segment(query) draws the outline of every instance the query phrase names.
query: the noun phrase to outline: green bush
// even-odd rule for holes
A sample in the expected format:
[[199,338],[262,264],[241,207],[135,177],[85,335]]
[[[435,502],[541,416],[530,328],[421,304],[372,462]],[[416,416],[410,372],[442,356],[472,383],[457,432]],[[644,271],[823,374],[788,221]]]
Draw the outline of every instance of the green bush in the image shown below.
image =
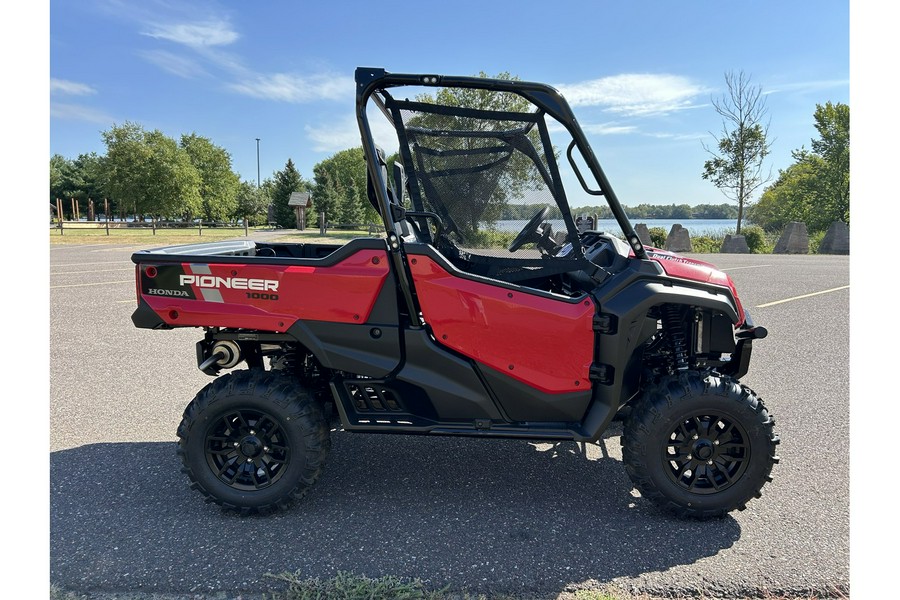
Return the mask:
[[808,238],[809,240],[809,254],[818,254],[821,243],[824,237],[827,232],[823,230],[809,234]]
[[755,225],[743,227],[741,233],[745,238],[751,254],[756,254],[769,253],[773,250],[774,244],[770,247],[767,235],[761,226]]
[[723,239],[719,239],[711,236],[703,235],[691,239],[691,245],[693,253],[702,253],[706,254],[711,253],[719,253],[722,245]]
[[664,248],[667,237],[667,231],[662,227],[653,227],[648,229],[649,234],[651,239],[651,245],[656,248]]

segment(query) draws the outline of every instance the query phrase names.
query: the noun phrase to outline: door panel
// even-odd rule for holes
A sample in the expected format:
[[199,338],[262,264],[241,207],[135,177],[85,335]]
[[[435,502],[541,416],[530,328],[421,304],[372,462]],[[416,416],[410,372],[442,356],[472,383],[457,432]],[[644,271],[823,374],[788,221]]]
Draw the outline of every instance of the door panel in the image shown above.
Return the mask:
[[592,361],[594,337],[592,327],[594,303],[587,297],[577,300],[551,298],[544,294],[532,294],[520,288],[492,284],[489,279],[481,281],[453,273],[429,255],[409,253],[409,265],[422,313],[438,342],[462,354],[543,392],[555,394],[590,391],[589,370]]

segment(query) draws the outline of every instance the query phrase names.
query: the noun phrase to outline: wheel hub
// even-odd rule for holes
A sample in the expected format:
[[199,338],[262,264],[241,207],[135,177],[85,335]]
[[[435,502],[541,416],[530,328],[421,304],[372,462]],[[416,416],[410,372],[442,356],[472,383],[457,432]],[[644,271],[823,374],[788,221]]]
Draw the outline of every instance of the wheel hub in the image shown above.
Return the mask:
[[700,440],[695,444],[693,453],[698,459],[706,461],[713,457],[714,452],[714,448],[712,444],[709,440]]
[[255,436],[246,436],[240,443],[240,450],[244,457],[251,458],[255,458],[262,454],[264,447],[263,443]]

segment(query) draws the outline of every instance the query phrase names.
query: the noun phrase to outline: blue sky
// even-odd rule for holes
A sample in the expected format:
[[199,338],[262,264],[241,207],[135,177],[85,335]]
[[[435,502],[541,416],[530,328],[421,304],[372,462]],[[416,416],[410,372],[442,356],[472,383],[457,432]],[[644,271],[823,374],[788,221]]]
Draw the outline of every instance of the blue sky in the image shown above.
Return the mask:
[[569,99],[621,201],[628,206],[643,203],[719,203],[728,201],[712,184],[699,177],[707,155],[702,147],[721,126],[709,100],[724,93],[724,72],[744,70],[764,91],[769,109],[772,173],[791,164],[791,150],[807,146],[815,135],[812,117],[817,102],[849,102],[850,54],[849,2],[826,0],[814,2],[603,2],[599,1],[519,2],[270,2],[123,0],[56,1],[49,8],[49,153],[74,158],[86,152],[106,153],[99,132],[129,120],[176,138],[194,131],[226,149],[243,180],[256,181],[258,137],[260,170],[263,180],[292,158],[303,176],[311,179],[313,165],[337,151],[360,144],[354,117],[353,72],[357,66],[377,66],[393,72],[423,72],[460,75],[507,73],[559,87]]

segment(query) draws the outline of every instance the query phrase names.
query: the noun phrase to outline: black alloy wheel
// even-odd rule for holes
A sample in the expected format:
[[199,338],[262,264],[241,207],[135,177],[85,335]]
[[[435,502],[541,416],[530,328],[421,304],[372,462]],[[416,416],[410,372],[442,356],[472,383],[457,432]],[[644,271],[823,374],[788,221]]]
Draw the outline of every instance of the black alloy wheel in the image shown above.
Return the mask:
[[289,464],[291,453],[286,433],[275,417],[262,410],[238,409],[213,422],[206,433],[206,459],[209,466],[223,483],[237,490],[259,490],[275,484],[285,473]]
[[687,491],[699,494],[712,494],[723,491],[738,481],[746,470],[750,459],[750,448],[747,434],[739,422],[723,413],[693,415],[682,420],[670,434],[662,458],[667,466],[667,474],[674,483]]

